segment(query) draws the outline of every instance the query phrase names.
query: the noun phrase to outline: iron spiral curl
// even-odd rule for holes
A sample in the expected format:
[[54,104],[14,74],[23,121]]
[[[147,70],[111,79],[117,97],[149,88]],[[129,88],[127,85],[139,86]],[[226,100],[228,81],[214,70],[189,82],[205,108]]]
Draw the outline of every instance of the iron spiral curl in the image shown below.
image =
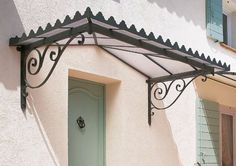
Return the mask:
[[70,38],[68,40],[64,45],[61,45],[56,42],[55,41],[53,47],[57,47],[56,52],[55,50],[51,50],[49,49],[53,46],[52,45],[48,45],[44,48],[43,52],[39,52],[41,51],[37,48],[34,49],[30,52],[34,51],[37,53],[37,57],[29,57],[29,60],[26,60],[27,71],[29,74],[30,75],[37,75],[41,70],[44,63],[45,57],[47,55],[49,55],[49,59],[53,62],[53,64],[50,70],[43,81],[37,85],[35,86],[31,85],[27,79],[25,77],[26,86],[33,89],[38,88],[45,84],[48,80],[49,79],[62,55],[65,50],[69,45],[76,37],[80,37],[81,38],[77,41],[78,45],[83,45],[85,40],[85,38],[83,34],[78,34],[80,35],[73,36]]
[[[180,79],[174,80],[169,83],[163,82],[158,82],[152,83],[151,88],[151,92],[153,96],[150,101],[151,103],[151,115],[154,115],[154,109],[159,110],[163,110],[167,109],[173,105],[178,99],[184,91],[189,85],[192,81],[193,81],[198,77],[201,75],[197,75],[188,81],[184,79]],[[161,101],[165,100],[165,99],[168,95],[170,91],[170,89],[174,86],[175,91],[178,93],[176,97],[174,98],[172,102],[167,105],[163,107],[157,106],[157,104],[154,104],[154,100]],[[207,79],[207,77],[205,75],[204,78],[202,80],[204,83]]]

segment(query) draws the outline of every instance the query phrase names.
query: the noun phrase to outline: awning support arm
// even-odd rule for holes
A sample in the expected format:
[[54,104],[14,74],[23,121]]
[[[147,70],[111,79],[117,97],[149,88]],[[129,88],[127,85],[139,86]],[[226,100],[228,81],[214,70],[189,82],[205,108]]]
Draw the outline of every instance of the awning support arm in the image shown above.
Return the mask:
[[[21,108],[24,112],[25,110],[27,105],[26,104],[26,99],[28,95],[27,90],[27,88],[35,89],[40,87],[44,85],[48,80],[52,74],[60,59],[65,50],[75,38],[79,36],[80,37],[77,42],[78,42],[78,45],[83,45],[84,43],[85,38],[83,34],[79,33],[79,34],[73,36],[68,39],[65,45],[61,46],[61,45],[55,42],[52,42],[56,44],[54,46],[50,45],[46,45],[44,49],[41,52],[41,50],[37,48],[31,49],[28,47],[21,46],[17,47],[17,50],[21,52],[21,89],[20,93],[21,99]],[[39,74],[43,66],[46,55],[49,56],[50,60],[53,64],[51,68],[42,82],[41,82],[37,85],[31,85],[27,79],[27,75],[32,76]],[[33,57],[28,56],[34,51],[35,52],[37,56],[31,56]],[[54,50],[50,50],[50,46],[51,47],[56,47],[56,51]]]
[[20,84],[21,82],[20,91],[21,108],[24,112],[26,108],[26,98],[28,95],[28,93],[26,91],[27,86],[26,85],[26,66],[25,68],[26,60],[26,51],[24,47],[17,47],[17,52],[18,50],[21,54],[20,69]]
[[[207,79],[206,75],[209,74],[213,74],[215,73],[211,73],[201,70],[197,71],[187,72],[184,73],[167,76],[155,78],[152,78],[146,81],[148,85],[148,124],[151,125],[151,119],[154,114],[154,110],[163,110],[167,109],[173,105],[178,99],[191,82],[193,81],[200,76],[204,77],[202,80],[204,83]],[[167,105],[163,106],[162,107],[163,103],[159,103],[164,101],[164,100],[168,95],[171,89],[171,87],[174,87],[176,93],[177,93],[176,97],[172,100],[172,102]],[[187,78],[192,78],[189,80],[184,80]]]
[[152,78],[148,80],[148,81],[152,83],[161,82],[165,82],[174,80],[181,79],[189,78],[197,76],[202,75],[210,74],[210,72],[208,72],[201,70],[197,70],[199,71],[191,71],[178,74],[176,74],[160,77]]

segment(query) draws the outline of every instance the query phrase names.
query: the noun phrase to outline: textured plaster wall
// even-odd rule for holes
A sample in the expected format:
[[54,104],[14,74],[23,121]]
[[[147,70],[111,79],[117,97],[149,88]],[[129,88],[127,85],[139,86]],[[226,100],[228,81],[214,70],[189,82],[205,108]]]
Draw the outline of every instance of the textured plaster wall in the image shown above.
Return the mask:
[[53,165],[53,162],[49,152],[48,152],[46,144],[44,139],[39,128],[39,122],[36,120],[34,112],[27,112],[23,113],[20,108],[20,88],[19,90],[20,82],[20,72],[19,55],[14,48],[9,48],[8,43],[10,37],[22,32],[24,28],[21,22],[21,20],[18,14],[13,1],[9,0],[0,0],[0,7],[0,53],[0,165],[3,166],[32,166]]
[[[193,166],[196,161],[196,137],[195,106],[196,95],[194,84],[190,84],[185,90],[178,100],[177,101],[173,106],[166,110],[165,110],[167,118],[170,124],[174,140],[177,146],[178,153],[180,162],[180,166]],[[172,92],[172,102],[173,100],[173,96],[174,96],[178,95],[173,91]],[[180,85],[182,85],[181,81],[175,83],[180,83]],[[176,87],[172,87],[172,91],[174,88]],[[157,119],[158,121],[158,116]]]
[[[181,165],[179,153],[173,133],[171,124],[166,113],[162,112],[157,113],[153,118],[153,123],[151,128],[147,122],[147,86],[145,82],[146,78],[118,60],[99,48],[93,47],[85,46],[83,47],[71,47],[65,52],[52,77],[48,83],[40,89],[30,91],[30,102],[29,110],[34,110],[38,115],[39,119],[42,123],[45,133],[49,139],[49,143],[52,147],[52,151],[56,154],[55,158],[62,166],[67,165],[68,161],[67,150],[68,146],[67,137],[67,117],[68,107],[67,103],[68,97],[68,75],[78,76],[80,78],[84,78],[106,84],[106,160],[107,166],[118,166],[122,165],[133,166],[141,166],[145,165],[154,166],[158,165],[173,166],[177,166]],[[39,79],[30,78],[32,82]],[[177,130],[183,128],[179,124]],[[189,131],[183,131],[184,134],[189,133]],[[192,109],[186,106],[187,109]],[[190,118],[189,115],[185,116]]]
[[[133,22],[139,29],[144,28],[148,32],[152,31],[157,35],[163,35],[164,39],[171,39],[199,51],[232,64],[232,70],[236,69],[234,54],[221,48],[218,44],[206,38],[205,21],[205,0],[159,0],[63,0],[13,0],[1,0],[0,5],[0,21],[1,25],[0,34],[0,104],[0,165],[24,165],[28,166],[35,165],[67,165],[67,80],[69,68],[87,73],[87,77],[99,81],[107,79],[109,83],[106,87],[108,104],[107,105],[107,166],[134,165],[140,165],[189,166],[194,164],[196,155],[195,141],[195,91],[192,85],[187,89],[176,104],[170,109],[165,112],[159,112],[154,115],[152,128],[147,126],[147,96],[145,78],[100,50],[92,48],[80,48],[80,52],[72,48],[63,57],[49,82],[41,89],[30,91],[28,110],[25,114],[20,111],[19,90],[19,55],[14,48],[8,48],[8,38],[25,31],[29,33],[30,29],[35,29],[39,26],[45,27],[48,22],[54,23],[58,17],[61,21],[68,13],[71,17],[77,11],[83,12],[88,5],[95,12],[102,11],[106,18],[112,15],[120,22],[123,18],[130,26]],[[42,76],[30,79],[37,82]],[[75,55],[76,62],[72,59]]]

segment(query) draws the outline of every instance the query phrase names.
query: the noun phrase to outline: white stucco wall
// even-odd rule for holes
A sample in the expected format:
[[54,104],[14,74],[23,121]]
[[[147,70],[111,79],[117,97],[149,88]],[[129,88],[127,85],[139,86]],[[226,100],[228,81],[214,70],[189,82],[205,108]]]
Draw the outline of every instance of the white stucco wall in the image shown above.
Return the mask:
[[0,91],[0,166],[14,166],[18,165],[27,166],[35,165],[34,166],[50,165],[54,165],[53,161],[46,145],[46,140],[42,136],[42,131],[40,130],[38,121],[36,120],[34,112],[22,112],[20,108],[20,87],[19,89],[20,81],[20,61],[19,54],[14,48],[10,48],[8,45],[9,38],[12,36],[22,32],[24,29],[14,4],[13,1],[3,0],[0,3],[0,26],[1,24],[0,33]]
[[[92,48],[80,48],[78,52],[73,48],[69,50],[60,62],[49,82],[43,87],[37,90],[30,91],[28,111],[24,114],[20,109],[19,89],[20,83],[19,62],[19,53],[13,48],[8,48],[8,39],[12,36],[20,34],[24,31],[28,32],[32,29],[36,29],[40,26],[45,27],[48,22],[54,23],[58,19],[63,20],[68,13],[72,17],[77,10],[83,12],[88,5],[95,12],[102,11],[106,18],[113,15],[118,22],[124,19],[128,25],[135,24],[138,29],[144,28],[148,32],[153,32],[157,35],[162,35],[164,39],[169,38],[174,41],[210,55],[231,64],[231,69],[236,70],[236,64],[235,55],[221,47],[206,37],[205,22],[205,0],[159,0],[128,0],[92,0],[88,1],[80,0],[37,0],[2,0],[0,4],[0,21],[1,25],[0,34],[0,80],[0,129],[0,165],[51,165],[67,165],[67,102],[57,102],[61,101],[67,101],[67,80],[69,68],[99,75],[93,79],[99,81],[100,76],[107,78],[107,96],[111,103],[107,105],[107,142],[107,166],[134,165],[141,166],[145,165],[186,166],[193,165],[196,157],[195,120],[195,91],[192,84],[187,89],[175,105],[166,112],[159,112],[154,115],[152,127],[147,126],[147,96],[145,78],[100,50]],[[122,82],[110,84],[117,80]],[[133,76],[131,80],[129,74]],[[76,56],[75,60],[71,59]]]
[[[36,112],[37,116],[37,121],[41,122],[42,127],[45,131],[44,136],[48,138],[48,143],[52,148],[48,150],[53,155],[53,160],[57,161],[60,165],[67,165],[68,161],[67,124],[67,117],[68,107],[67,102],[60,102],[68,100],[68,75],[102,83],[106,85],[106,159],[107,165],[112,166],[126,165],[128,166],[135,165],[139,166],[148,165],[163,165],[168,166],[191,165],[195,162],[196,150],[195,145],[196,141],[195,134],[195,98],[194,87],[191,85],[175,105],[167,111],[160,111],[156,112],[152,119],[152,126],[150,127],[147,122],[147,89],[146,78],[118,60],[99,48],[90,46],[84,46],[82,47],[71,47],[64,52],[63,56],[49,81],[41,89],[30,90],[29,104],[28,109],[32,112]],[[45,73],[39,76],[30,78],[31,82],[39,82]]]
[[[67,102],[58,102],[68,100],[68,73],[69,69],[73,69],[72,75],[76,77],[75,71],[86,73],[89,80],[89,75],[96,75],[96,78],[90,77],[91,80],[106,84],[106,161],[108,166],[116,166],[125,165],[130,166],[135,165],[139,166],[148,165],[153,166],[157,165],[176,166],[181,165],[177,148],[170,123],[165,112],[157,113],[153,120],[152,128],[148,126],[147,119],[147,89],[146,78],[99,48],[85,46],[83,47],[72,47],[65,52],[53,76],[47,84],[41,88],[36,90],[30,90],[30,102],[29,110],[33,110],[38,113],[38,118],[41,122],[52,147],[53,154],[56,154],[55,159],[62,165],[67,165],[68,160],[67,151],[67,115],[68,107]],[[99,81],[99,77],[106,78]]]

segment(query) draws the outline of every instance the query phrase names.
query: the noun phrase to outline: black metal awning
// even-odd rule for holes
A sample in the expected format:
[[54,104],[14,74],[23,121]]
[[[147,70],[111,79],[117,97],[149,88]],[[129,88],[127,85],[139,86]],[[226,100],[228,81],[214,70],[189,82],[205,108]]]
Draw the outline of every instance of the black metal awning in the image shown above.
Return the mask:
[[[105,19],[100,11],[95,16],[88,7],[83,15],[78,12],[71,19],[68,15],[62,23],[59,19],[56,21],[55,25],[47,24],[46,28],[39,27],[35,33],[32,29],[28,35],[24,34],[20,37],[15,37],[10,39],[10,46],[16,46],[21,53],[22,60],[21,61],[22,109],[25,109],[26,103],[25,99],[27,95],[26,88],[37,88],[43,85],[51,75],[65,49],[70,45],[95,45],[108,52],[147,77],[149,99],[149,122],[152,113],[152,109],[164,109],[169,107],[176,101],[179,96],[171,103],[167,106],[163,107],[158,107],[152,100],[151,94],[153,93],[155,99],[160,100],[164,99],[168,93],[171,86],[175,80],[179,79],[183,81],[184,85],[181,87],[176,85],[176,89],[180,92],[180,95],[192,80],[199,76],[205,76],[220,72],[225,72],[230,70],[230,66],[215,59],[212,59],[208,56],[201,54],[197,51],[193,52],[191,48],[187,49],[185,46],[181,46],[176,42],[171,42],[168,38],[165,42],[161,36],[155,37],[153,33],[147,34],[142,28],[139,32],[133,24],[128,28],[124,20],[118,24],[113,17]],[[54,64],[52,68],[43,82],[36,86],[32,86],[27,79],[26,74],[27,72],[32,75],[37,75],[40,71],[43,65],[44,57],[46,56],[47,52]],[[40,59],[32,58],[28,58],[28,56],[34,49],[39,55]],[[165,93],[160,88],[156,88],[156,83],[163,83],[167,93]],[[58,46],[58,52],[48,50],[51,45]],[[39,52],[38,48],[45,45],[44,52]],[[193,78],[188,82],[186,84],[185,78]],[[170,82],[170,86],[168,86],[164,83],[168,81]],[[37,68],[34,71],[30,68]],[[158,96],[163,96],[159,98]]]

